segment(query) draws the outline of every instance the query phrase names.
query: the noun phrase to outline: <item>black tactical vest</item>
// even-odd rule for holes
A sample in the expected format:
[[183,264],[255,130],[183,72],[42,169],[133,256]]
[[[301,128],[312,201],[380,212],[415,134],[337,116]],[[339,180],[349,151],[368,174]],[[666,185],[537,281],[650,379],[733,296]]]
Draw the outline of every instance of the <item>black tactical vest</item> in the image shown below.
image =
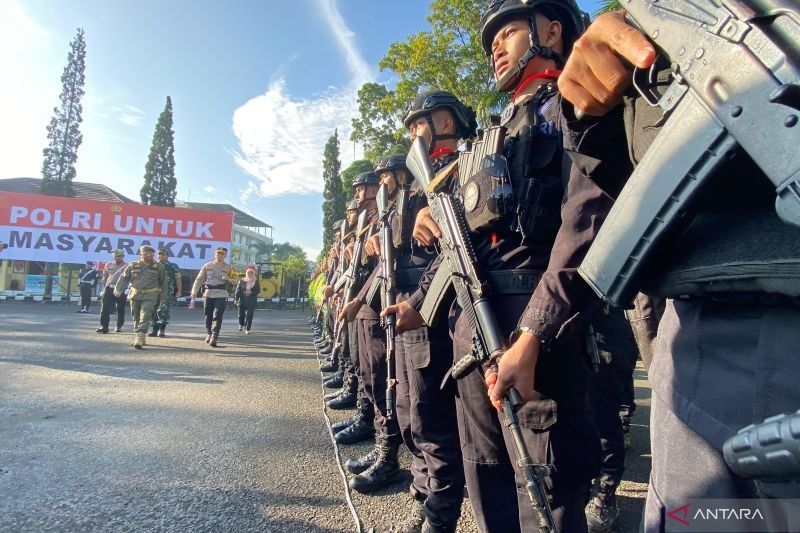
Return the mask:
[[[740,292],[766,292],[800,298],[800,228],[782,222],[774,211],[775,190],[745,152],[741,152],[723,166],[697,195],[682,226],[676,229],[660,248],[643,277],[644,292],[661,297],[674,297],[682,295]],[[625,116],[629,152],[634,165],[639,161],[659,131],[660,108],[647,105],[642,98],[626,99]]]
[[560,101],[553,83],[542,86],[526,100],[518,104],[509,104],[502,114],[500,125],[506,128],[506,136],[503,151],[507,162],[513,201],[510,212],[501,214],[493,230],[502,235],[514,233],[522,237],[524,243],[551,243],[561,223],[560,211],[565,185],[564,162],[560,132],[558,126]]

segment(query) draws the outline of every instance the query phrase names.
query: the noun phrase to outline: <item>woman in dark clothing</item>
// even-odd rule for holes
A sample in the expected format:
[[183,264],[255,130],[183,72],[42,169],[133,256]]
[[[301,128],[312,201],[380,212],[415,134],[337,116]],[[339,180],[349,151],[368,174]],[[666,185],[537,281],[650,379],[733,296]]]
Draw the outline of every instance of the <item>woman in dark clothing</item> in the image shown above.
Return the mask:
[[248,268],[243,279],[239,281],[235,292],[234,301],[238,308],[239,331],[245,330],[245,334],[250,334],[254,312],[260,291],[260,286],[254,268]]

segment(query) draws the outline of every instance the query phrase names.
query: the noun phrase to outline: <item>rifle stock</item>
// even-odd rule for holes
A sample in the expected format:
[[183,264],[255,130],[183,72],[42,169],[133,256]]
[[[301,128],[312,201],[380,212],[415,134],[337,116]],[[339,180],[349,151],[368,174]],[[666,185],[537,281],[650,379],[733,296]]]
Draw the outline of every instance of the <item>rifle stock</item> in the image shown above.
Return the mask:
[[[655,94],[650,87],[641,88],[641,72],[634,72],[634,85],[650,105],[660,106],[667,120],[626,184],[578,270],[587,283],[607,302],[617,307],[628,307],[638,289],[638,280],[653,250],[685,214],[693,196],[722,163],[738,150],[744,150],[776,188],[776,212],[784,222],[800,226],[800,156],[796,114],[800,106],[800,71],[798,67],[800,20],[796,10],[782,8],[779,0],[753,2],[751,7],[736,0],[634,0],[625,5],[628,20],[643,31],[672,65],[672,83],[663,94]],[[653,79],[654,67],[647,77]]]

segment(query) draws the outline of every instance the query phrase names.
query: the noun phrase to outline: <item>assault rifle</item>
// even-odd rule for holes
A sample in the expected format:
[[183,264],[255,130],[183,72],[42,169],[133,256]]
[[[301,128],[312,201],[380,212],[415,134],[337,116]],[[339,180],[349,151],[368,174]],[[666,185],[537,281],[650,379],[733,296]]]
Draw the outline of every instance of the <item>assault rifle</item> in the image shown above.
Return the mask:
[[[487,284],[483,281],[478,272],[478,263],[467,230],[467,225],[461,204],[446,193],[434,189],[431,185],[435,177],[423,139],[418,137],[413,143],[406,161],[407,166],[425,192],[431,215],[441,230],[440,247],[444,258],[436,274],[452,279],[458,303],[468,322],[473,335],[471,352],[455,363],[450,373],[458,380],[482,365],[493,367],[506,348],[501,330],[490,304]],[[552,465],[539,465],[532,462],[523,438],[516,412],[524,404],[517,390],[511,386],[502,400],[505,423],[512,437],[518,463],[526,482],[526,490],[532,506],[538,517],[540,531],[555,532],[555,527],[542,479],[549,476],[554,469]]]
[[[652,251],[687,210],[690,200],[721,164],[741,149],[754,161],[776,189],[776,213],[785,222],[800,226],[800,162],[798,112],[800,105],[800,23],[796,2],[783,0],[634,0],[625,3],[628,21],[642,30],[653,42],[661,55],[648,72],[635,70],[633,85],[651,106],[660,106],[666,121],[627,182],[579,268],[579,273],[604,300],[617,307],[628,307],[638,288],[638,278]],[[656,82],[657,64],[670,64],[672,83],[661,93]]]
[[[381,185],[376,196],[380,225],[381,254],[379,261],[379,270],[376,280],[381,286],[381,307],[385,308],[396,304],[396,297],[394,253],[390,217],[393,210],[388,198],[388,190],[385,185]],[[387,370],[386,393],[386,417],[391,420],[396,416],[394,412],[396,379],[395,364],[395,351],[396,317],[393,313],[384,317],[382,321],[386,336],[386,360]]]
[[[356,292],[356,287],[355,282],[363,251],[366,233],[368,228],[367,221],[368,214],[365,209],[359,216],[355,236],[355,242],[350,264],[343,272],[334,287],[334,293],[344,287],[344,295],[342,308],[355,298]],[[335,324],[334,343],[331,353],[335,354],[341,347],[342,328],[346,325],[346,317],[341,320],[336,320]],[[340,264],[344,262],[344,257],[343,253],[344,247],[344,243],[340,257]],[[342,235],[344,235],[346,221],[342,223]]]

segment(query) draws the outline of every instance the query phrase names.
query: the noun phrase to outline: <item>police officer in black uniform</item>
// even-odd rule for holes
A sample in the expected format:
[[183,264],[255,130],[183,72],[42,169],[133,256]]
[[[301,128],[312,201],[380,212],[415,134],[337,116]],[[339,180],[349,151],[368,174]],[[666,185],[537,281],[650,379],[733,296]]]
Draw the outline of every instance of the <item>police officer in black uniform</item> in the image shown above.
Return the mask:
[[[353,444],[371,438],[375,434],[374,419],[375,415],[373,403],[359,386],[360,378],[359,346],[355,320],[349,320],[342,333],[343,337],[342,342],[347,357],[344,365],[342,382],[340,391],[326,398],[329,407],[342,408],[356,406],[356,412],[353,416],[331,426],[336,441],[341,444]],[[355,233],[359,211],[359,202],[354,198],[348,205],[346,212],[350,242],[354,242]],[[337,318],[340,310],[337,309]]]
[[[797,483],[771,483],[737,478],[723,460],[722,445],[741,428],[773,415],[796,410],[800,404],[800,360],[796,355],[800,338],[799,271],[800,228],[783,222],[775,213],[775,189],[746,154],[738,152],[727,160],[698,195],[680,232],[661,244],[658,258],[643,275],[641,286],[646,294],[668,298],[658,328],[648,372],[652,387],[651,428],[652,468],[644,518],[644,531],[664,531],[668,511],[694,498],[799,498]],[[655,50],[645,37],[626,23],[621,13],[603,15],[594,22],[569,62],[559,83],[565,98],[588,115],[582,121],[570,123],[574,165],[611,195],[616,196],[664,123],[660,107],[651,107],[641,97],[625,96],[631,80],[630,64],[646,70],[654,60]],[[797,17],[779,9],[763,18],[763,3],[757,7],[755,20],[781,27],[781,17]],[[658,69],[654,79],[667,82],[670,69]],[[774,530],[797,530],[799,523],[773,525]],[[737,94],[729,94],[724,101],[734,106]],[[572,107],[564,107],[566,117],[572,117]],[[771,135],[766,131],[753,131],[753,135]],[[787,117],[797,112],[786,106]],[[793,121],[778,126],[793,127]]]
[[[500,120],[507,134],[503,152],[508,163],[507,180],[489,184],[497,190],[491,197],[507,200],[492,205],[470,202],[469,186],[485,187],[481,174],[460,176],[466,216],[472,230],[470,235],[482,272],[486,273],[493,294],[492,305],[505,335],[513,336],[516,353],[510,350],[500,360],[501,365],[508,355],[515,364],[521,357],[521,348],[538,337],[525,322],[532,292],[547,269],[552,247],[561,222],[560,211],[567,179],[559,129],[560,102],[555,85],[558,69],[584,24],[584,17],[572,0],[508,0],[492,3],[482,18],[482,44],[493,63],[497,89],[511,93],[511,103]],[[545,352],[537,359],[526,359],[523,364],[530,367],[529,382],[514,384],[526,402],[518,413],[527,449],[535,463],[553,462],[558,470],[545,481],[556,525],[560,531],[580,531],[586,528],[584,509],[586,490],[599,465],[599,441],[589,416],[586,398],[589,371],[581,335],[565,334],[556,339],[547,339]],[[523,489],[524,481],[515,467],[512,440],[501,425],[486,392],[496,393],[506,386],[497,374],[488,374],[485,382],[477,371],[458,381],[457,406],[467,487],[477,523],[482,530],[499,531],[532,530],[538,522]],[[471,349],[472,333],[456,305],[454,312],[454,357],[460,358]],[[413,326],[420,317],[406,308],[399,313],[397,321]],[[416,224],[431,226],[422,213]],[[427,289],[424,276],[418,294],[426,294]]]
[[623,410],[632,412],[633,398],[632,376],[638,356],[637,346],[630,323],[622,310],[607,305],[593,318],[588,340],[597,358],[596,373],[592,375],[589,390],[589,402],[593,418],[599,433],[602,455],[600,474],[596,481],[596,493],[586,507],[587,522],[590,533],[603,533],[612,530],[619,517],[619,510],[616,504],[616,492],[624,475],[626,451],[623,420],[620,414]]
[[[461,510],[464,482],[455,408],[455,384],[451,381],[442,389],[441,384],[451,362],[452,343],[446,323],[442,322],[436,327],[424,327],[397,335],[396,352],[396,412],[403,440],[412,455],[411,469],[413,477],[411,489],[413,505],[406,520],[398,530],[410,533],[426,528],[454,532]],[[410,189],[413,178],[406,167],[404,154],[384,156],[375,171],[390,191],[396,207],[392,221],[396,263],[396,278],[397,300],[404,301],[415,291],[425,267],[435,258],[434,250],[415,245],[411,239],[412,223],[418,211],[425,206],[425,196],[417,192],[411,193]],[[428,130],[426,139],[433,153],[438,153],[433,165],[440,168],[455,158],[458,139],[472,137],[476,128],[474,112],[462,104],[450,93],[435,91],[420,95],[408,106],[405,123],[410,126],[420,117],[437,113],[446,114],[448,119],[441,132],[444,136],[432,141],[433,131]]]

